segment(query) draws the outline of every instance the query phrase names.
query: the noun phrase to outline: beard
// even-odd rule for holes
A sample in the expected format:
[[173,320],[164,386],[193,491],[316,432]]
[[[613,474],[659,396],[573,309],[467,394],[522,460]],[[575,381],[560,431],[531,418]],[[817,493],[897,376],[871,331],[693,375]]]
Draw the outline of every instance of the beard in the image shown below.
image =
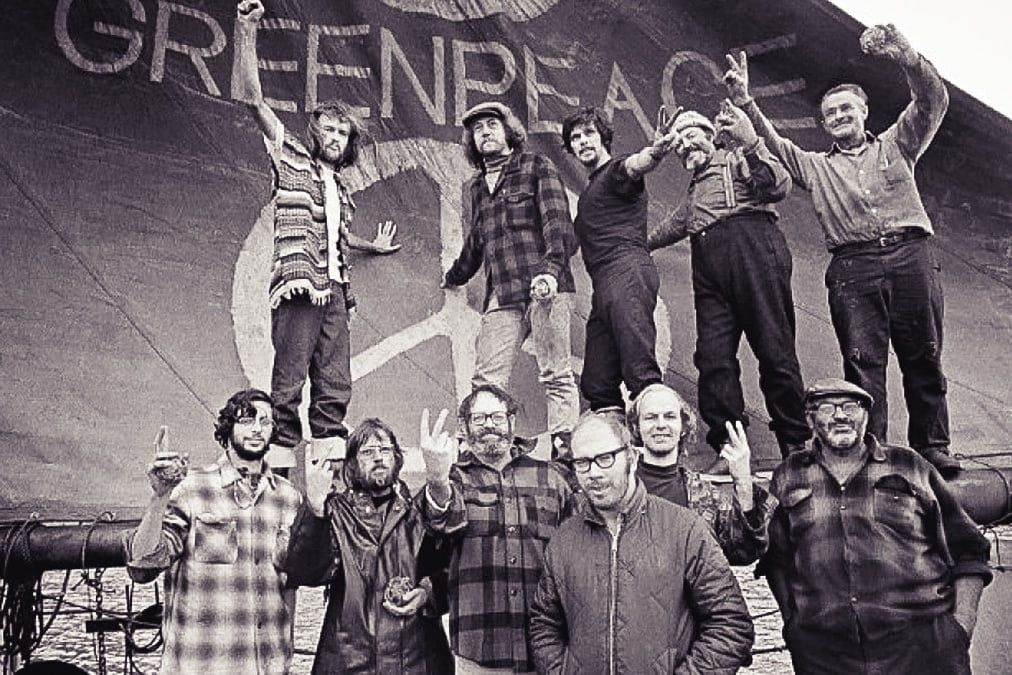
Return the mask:
[[469,445],[475,453],[492,457],[498,457],[509,451],[512,445],[512,436],[508,433],[503,433],[500,429],[493,427],[483,427],[477,430],[469,432],[467,440]]
[[266,440],[263,442],[259,449],[247,449],[243,443],[233,439],[231,444],[233,450],[238,458],[245,461],[254,461],[263,459],[269,448],[269,446]]
[[399,475],[399,467],[396,461],[393,466],[374,465],[363,471],[357,459],[348,462],[349,478],[353,486],[361,490],[372,492],[382,492],[390,488],[397,482]]

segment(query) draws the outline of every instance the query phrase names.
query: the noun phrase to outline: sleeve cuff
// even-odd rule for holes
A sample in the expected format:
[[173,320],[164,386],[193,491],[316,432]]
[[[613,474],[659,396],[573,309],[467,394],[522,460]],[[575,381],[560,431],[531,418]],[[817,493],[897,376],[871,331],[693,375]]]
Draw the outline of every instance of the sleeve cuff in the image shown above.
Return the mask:
[[425,487],[425,498],[428,505],[435,513],[440,514],[446,513],[449,509],[452,499],[452,495],[445,505],[439,506],[432,496],[428,484]]

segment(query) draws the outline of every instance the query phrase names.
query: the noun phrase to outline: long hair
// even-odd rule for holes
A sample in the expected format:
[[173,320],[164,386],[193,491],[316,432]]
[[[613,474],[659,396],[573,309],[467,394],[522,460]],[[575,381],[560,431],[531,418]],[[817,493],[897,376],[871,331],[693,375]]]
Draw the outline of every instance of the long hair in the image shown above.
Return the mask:
[[358,161],[361,140],[366,131],[364,124],[351,110],[350,106],[338,100],[330,100],[319,103],[310,114],[307,126],[307,132],[309,137],[311,154],[315,158],[319,157],[322,153],[320,141],[320,119],[324,113],[350,125],[350,131],[347,146],[337,164],[338,169],[354,165]]
[[[508,111],[502,121],[505,131],[505,138],[508,147],[515,152],[522,151],[527,137],[525,127],[512,111]],[[480,116],[464,127],[461,137],[461,143],[468,161],[475,169],[481,169],[483,165],[483,156],[477,148],[475,144],[473,130],[474,122],[482,117]]]
[[684,457],[688,445],[696,440],[697,428],[697,418],[691,407],[678,392],[662,383],[653,383],[644,388],[636,398],[630,404],[627,415],[627,425],[633,441],[637,446],[643,446],[643,441],[639,429],[639,419],[642,400],[650,393],[660,391],[667,391],[674,395],[678,405],[681,422],[681,431],[678,443],[679,458]]
[[601,138],[603,147],[610,153],[614,133],[613,129],[601,110],[591,107],[587,107],[569,115],[563,122],[562,130],[563,148],[570,154],[574,154],[570,142],[570,136],[576,126],[591,125],[596,129]]
[[370,440],[375,438],[388,440],[393,447],[395,463],[393,473],[393,482],[397,481],[404,462],[404,456],[393,429],[379,418],[368,418],[359,423],[349,437],[347,443],[345,469],[350,482],[354,487],[361,489],[364,485],[357,457],[360,449]]
[[[217,420],[214,426],[214,439],[224,448],[228,448],[231,441],[234,425],[239,418],[247,416],[255,416],[257,412],[253,402],[263,402],[273,407],[273,401],[269,394],[259,389],[249,388],[235,393],[228,400],[223,408],[219,411]],[[270,437],[267,442],[273,441],[273,431]]]

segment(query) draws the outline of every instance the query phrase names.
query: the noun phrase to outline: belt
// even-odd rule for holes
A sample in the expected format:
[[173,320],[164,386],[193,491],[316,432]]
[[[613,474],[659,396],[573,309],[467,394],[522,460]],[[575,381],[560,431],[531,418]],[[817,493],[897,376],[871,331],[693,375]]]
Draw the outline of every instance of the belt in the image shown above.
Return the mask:
[[927,238],[929,234],[925,229],[913,227],[904,228],[885,233],[872,240],[844,244],[833,248],[829,251],[834,255],[857,253],[876,250],[911,241]]
[[754,221],[760,221],[766,224],[776,224],[776,215],[767,211],[747,211],[726,216],[715,221],[702,230],[698,232],[690,234],[690,241],[694,243],[700,243],[706,239],[706,237],[722,226],[731,224],[739,220]]

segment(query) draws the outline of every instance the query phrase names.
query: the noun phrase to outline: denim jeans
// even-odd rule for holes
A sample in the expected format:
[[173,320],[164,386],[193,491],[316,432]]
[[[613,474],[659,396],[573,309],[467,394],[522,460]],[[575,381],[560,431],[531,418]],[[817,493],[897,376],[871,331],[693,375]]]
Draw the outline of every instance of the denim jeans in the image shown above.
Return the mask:
[[835,254],[826,272],[831,317],[842,353],[845,378],[867,390],[874,399],[867,430],[883,443],[887,441],[888,410],[886,380],[889,344],[893,346],[902,375],[904,395],[909,418],[907,440],[910,447],[921,450],[931,447],[944,448],[949,445],[949,422],[946,398],[947,384],[942,369],[943,317],[944,305],[938,265],[935,261],[929,240],[925,238],[852,254]]
[[697,340],[694,361],[698,371],[698,399],[700,414],[709,427],[705,440],[716,450],[727,438],[725,421],[748,422],[740,379],[741,371],[737,355],[743,333],[758,361],[759,383],[771,420],[770,425],[785,456],[788,444],[804,444],[811,434],[804,415],[802,378],[795,348],[796,321],[791,289],[792,257],[783,233],[766,214],[743,214],[719,222],[692,238],[692,268]]
[[659,283],[657,269],[648,257],[644,262],[637,259],[621,261],[593,278],[593,291],[591,311],[587,321],[584,366],[580,383],[581,391],[594,411],[615,406],[626,409],[619,385],[624,382],[631,398],[635,398],[643,388],[662,379],[655,355],[656,331],[653,315],[656,306]]
[[310,379],[310,402],[308,414],[311,433],[314,438],[329,438],[346,433],[342,424],[351,395],[350,351],[348,317],[342,285],[334,282],[332,298],[326,305],[314,305],[305,294],[282,301],[272,312],[272,340],[275,351],[271,385],[277,426],[274,442],[281,446],[293,447],[304,437],[298,410],[306,377]]
[[571,363],[570,323],[574,294],[560,293],[547,302],[535,300],[523,305],[510,305],[491,308],[484,313],[476,340],[476,361],[472,386],[490,383],[507,390],[515,359],[524,339],[531,337],[539,372],[539,379],[545,391],[548,431],[552,434],[573,429],[579,413],[579,396]]

